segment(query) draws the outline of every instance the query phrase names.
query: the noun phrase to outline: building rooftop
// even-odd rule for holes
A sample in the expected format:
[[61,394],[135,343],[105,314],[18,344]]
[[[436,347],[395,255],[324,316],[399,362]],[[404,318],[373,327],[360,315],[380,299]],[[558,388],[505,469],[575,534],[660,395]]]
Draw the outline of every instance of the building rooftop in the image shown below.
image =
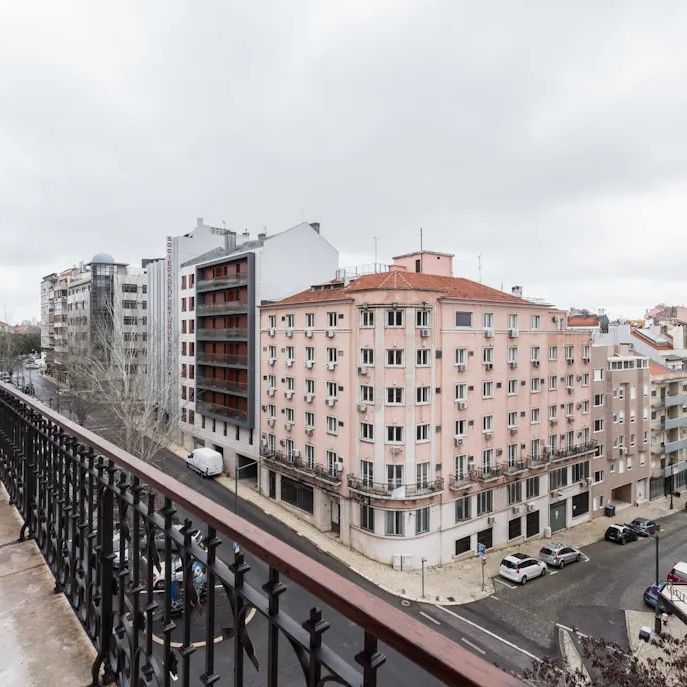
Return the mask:
[[374,273],[361,276],[353,280],[347,286],[340,282],[331,282],[327,284],[315,286],[277,302],[277,304],[289,304],[341,300],[349,297],[354,293],[377,290],[415,290],[441,293],[440,298],[473,301],[509,303],[528,306],[532,302],[519,297],[464,278],[393,270],[388,272]]
[[567,322],[569,327],[595,327],[599,326],[599,317],[596,315],[591,315],[581,316],[576,315],[572,316],[569,316]]

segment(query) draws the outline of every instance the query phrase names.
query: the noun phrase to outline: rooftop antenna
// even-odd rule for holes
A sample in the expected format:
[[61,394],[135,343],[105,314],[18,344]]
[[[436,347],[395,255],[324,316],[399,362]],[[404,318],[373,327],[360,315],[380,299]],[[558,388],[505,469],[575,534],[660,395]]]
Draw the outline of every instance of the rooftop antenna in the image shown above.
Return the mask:
[[482,283],[482,269],[481,258],[481,254],[478,254],[478,267],[479,283]]
[[375,272],[377,271],[378,249],[378,237],[374,236],[373,235],[374,245],[374,266]]
[[423,229],[424,228],[420,227],[420,270],[422,273],[423,269]]

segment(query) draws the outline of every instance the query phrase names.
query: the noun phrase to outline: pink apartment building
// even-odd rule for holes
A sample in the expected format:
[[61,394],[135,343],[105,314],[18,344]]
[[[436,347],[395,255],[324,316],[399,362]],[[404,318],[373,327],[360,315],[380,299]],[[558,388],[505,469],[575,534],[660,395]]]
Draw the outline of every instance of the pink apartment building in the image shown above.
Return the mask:
[[452,275],[452,255],[426,251],[397,257],[387,271],[330,281],[261,308],[260,397],[260,491],[371,558],[406,568],[418,567],[423,556],[430,566],[474,553],[481,543],[489,550],[583,522],[590,517],[590,463],[596,447],[591,434],[591,338],[589,332],[567,330],[565,312]]

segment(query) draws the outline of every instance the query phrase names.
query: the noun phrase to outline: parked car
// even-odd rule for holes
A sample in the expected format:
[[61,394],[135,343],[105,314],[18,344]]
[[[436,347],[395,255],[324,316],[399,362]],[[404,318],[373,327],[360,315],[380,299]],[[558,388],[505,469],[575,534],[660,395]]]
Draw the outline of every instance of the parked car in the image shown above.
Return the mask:
[[516,553],[506,557],[501,561],[499,573],[503,577],[524,585],[529,580],[546,574],[547,570],[547,566],[545,562],[536,559],[528,555],[521,553]]
[[660,594],[663,589],[667,584],[667,582],[663,582],[658,585],[654,584],[646,589],[643,595],[643,599],[646,604],[653,608],[658,604],[660,612],[671,613],[665,605]]
[[631,521],[628,526],[637,534],[640,536],[646,537],[652,535],[661,529],[660,525],[656,522],[647,518],[639,517]]
[[683,562],[676,563],[668,574],[667,577],[668,582],[675,584],[687,584],[687,563]]
[[605,540],[625,545],[628,541],[637,541],[637,534],[634,532],[627,526],[620,524],[613,524],[607,528],[604,536]]
[[40,367],[39,363],[34,360],[29,360],[24,363],[25,370],[26,369],[40,369]]
[[[159,566],[159,570],[155,565],[153,569],[153,585],[155,589],[165,589],[165,579],[166,565],[164,561],[160,561]],[[174,556],[171,560],[172,569],[171,578],[179,584],[183,584],[184,576],[183,561],[180,557]]]
[[561,542],[552,542],[543,547],[540,551],[539,558],[548,565],[562,568],[568,563],[581,561],[582,555],[580,551]]
[[223,470],[223,459],[221,454],[216,450],[206,447],[201,447],[193,450],[187,457],[187,466],[204,476],[209,477],[221,474]]

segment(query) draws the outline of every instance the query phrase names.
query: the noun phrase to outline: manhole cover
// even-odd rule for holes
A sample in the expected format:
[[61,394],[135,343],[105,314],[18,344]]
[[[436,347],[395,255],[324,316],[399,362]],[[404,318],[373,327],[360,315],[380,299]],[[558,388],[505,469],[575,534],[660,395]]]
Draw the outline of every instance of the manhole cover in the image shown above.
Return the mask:
[[411,603],[409,600],[404,599],[400,602],[402,606],[406,607],[410,607]]

